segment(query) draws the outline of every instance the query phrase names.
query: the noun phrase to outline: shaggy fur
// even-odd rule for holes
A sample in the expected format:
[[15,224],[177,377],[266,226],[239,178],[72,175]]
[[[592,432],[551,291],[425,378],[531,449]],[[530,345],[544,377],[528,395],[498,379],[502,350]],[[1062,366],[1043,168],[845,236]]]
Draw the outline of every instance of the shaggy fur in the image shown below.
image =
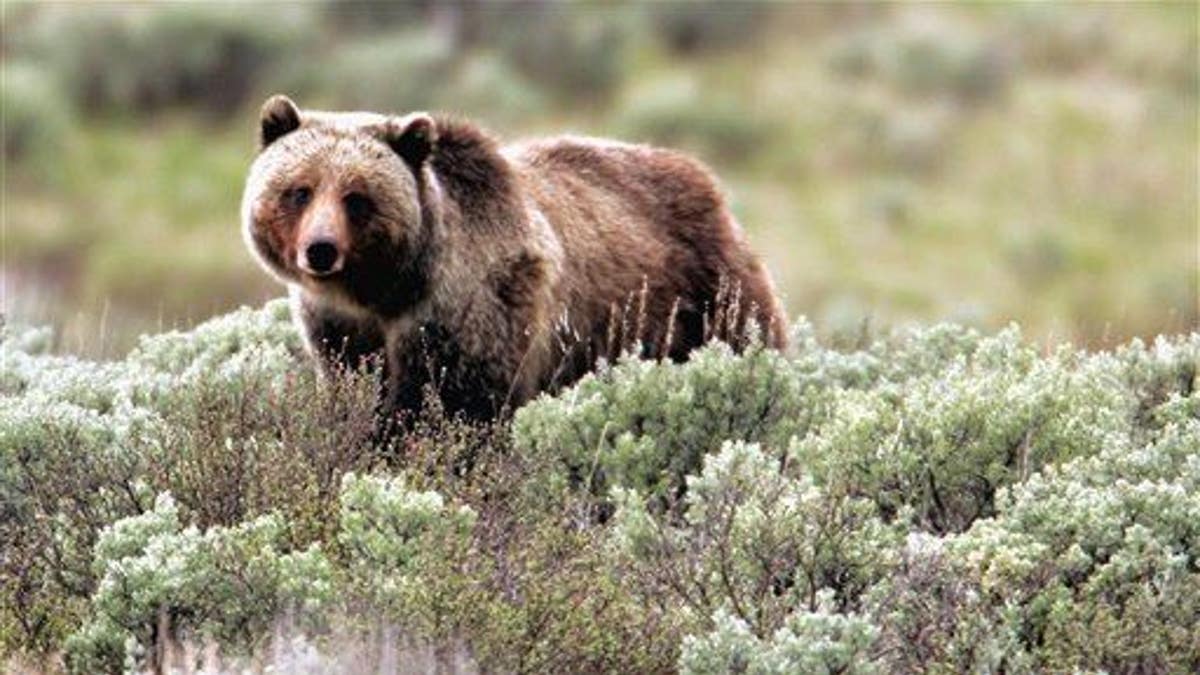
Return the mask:
[[[711,175],[695,160],[670,150],[592,139],[567,137],[503,146],[470,122],[418,113],[399,118],[365,113],[302,112],[286,97],[274,97],[264,105],[261,123],[262,149],[248,177],[242,208],[245,240],[266,269],[290,287],[296,317],[311,348],[325,366],[382,365],[389,411],[417,410],[430,386],[449,410],[488,419],[536,395],[574,382],[603,359],[633,348],[650,357],[680,360],[710,337],[722,338],[740,349],[752,324],[771,347],[785,345],[785,320],[766,271],[748,248]],[[305,250],[315,241],[334,242],[340,256],[337,270],[319,276],[305,269]]]

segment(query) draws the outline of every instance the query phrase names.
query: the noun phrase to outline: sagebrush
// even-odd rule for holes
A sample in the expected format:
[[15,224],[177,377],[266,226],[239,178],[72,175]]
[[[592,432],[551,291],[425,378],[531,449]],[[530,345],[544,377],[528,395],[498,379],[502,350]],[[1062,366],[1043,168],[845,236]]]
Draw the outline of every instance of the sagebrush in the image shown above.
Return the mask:
[[[192,331],[147,337],[121,362],[93,362],[47,353],[47,332],[6,326],[0,346],[0,645],[12,660],[84,672],[196,667],[215,652],[241,667],[377,668],[403,657],[467,671],[902,672],[1020,671],[1195,672],[1200,665],[1200,408],[1200,332],[1099,352],[1029,344],[1015,327],[990,336],[952,325],[896,331],[835,349],[804,321],[795,325],[790,353],[710,344],[682,365],[623,358],[556,396],[538,398],[506,421],[476,427],[429,410],[404,436],[383,442],[374,429],[377,383],[356,372],[320,380],[302,354],[282,301],[212,320]],[[342,641],[379,646],[347,656]]]

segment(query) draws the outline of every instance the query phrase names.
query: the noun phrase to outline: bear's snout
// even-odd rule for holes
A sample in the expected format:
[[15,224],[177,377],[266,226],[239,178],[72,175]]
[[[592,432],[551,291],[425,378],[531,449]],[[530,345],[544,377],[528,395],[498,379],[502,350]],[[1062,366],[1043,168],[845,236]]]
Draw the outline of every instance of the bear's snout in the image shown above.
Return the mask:
[[342,270],[348,248],[348,225],[339,201],[332,195],[325,194],[316,198],[302,219],[299,228],[296,264],[302,272],[314,277],[329,276]]
[[335,241],[330,238],[316,238],[307,243],[303,251],[300,266],[304,271],[315,276],[325,276],[341,270],[343,262],[343,257]]

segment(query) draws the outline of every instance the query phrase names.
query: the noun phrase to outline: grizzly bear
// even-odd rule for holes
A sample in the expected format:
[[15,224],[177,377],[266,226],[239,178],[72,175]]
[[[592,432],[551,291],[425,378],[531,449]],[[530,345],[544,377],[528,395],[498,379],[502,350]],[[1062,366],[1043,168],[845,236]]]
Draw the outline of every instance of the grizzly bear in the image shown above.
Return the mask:
[[248,246],[266,270],[288,286],[296,319],[310,349],[326,369],[375,363],[384,375],[385,409],[393,414],[418,410],[429,395],[437,395],[447,411],[485,420],[511,410],[533,396],[571,384],[603,360],[631,350],[648,357],[681,360],[708,339],[719,338],[740,348],[754,335],[769,347],[782,348],[786,339],[785,319],[766,270],[749,249],[711,174],[695,160],[674,151],[607,140],[565,137],[502,145],[475,124],[454,117],[416,113],[400,116],[302,111],[286,96],[273,96],[261,108],[260,151],[251,168],[242,203],[243,232]]

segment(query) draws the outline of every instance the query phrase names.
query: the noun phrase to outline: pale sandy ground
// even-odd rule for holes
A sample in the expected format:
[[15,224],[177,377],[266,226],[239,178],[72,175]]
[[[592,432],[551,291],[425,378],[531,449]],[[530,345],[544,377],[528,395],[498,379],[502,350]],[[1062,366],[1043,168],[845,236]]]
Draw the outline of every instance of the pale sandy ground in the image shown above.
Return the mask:
[[[279,620],[271,638],[257,654],[234,657],[221,654],[214,642],[187,641],[165,645],[160,652],[160,659],[168,667],[141,672],[156,675],[255,675],[265,674],[292,675],[414,675],[430,673],[441,675],[475,675],[481,670],[464,645],[435,647],[412,640],[393,626],[381,626],[365,631],[334,629],[333,633],[316,642],[289,628],[287,620]],[[44,675],[61,672],[58,664],[35,664],[12,657],[0,669],[5,675]]]

